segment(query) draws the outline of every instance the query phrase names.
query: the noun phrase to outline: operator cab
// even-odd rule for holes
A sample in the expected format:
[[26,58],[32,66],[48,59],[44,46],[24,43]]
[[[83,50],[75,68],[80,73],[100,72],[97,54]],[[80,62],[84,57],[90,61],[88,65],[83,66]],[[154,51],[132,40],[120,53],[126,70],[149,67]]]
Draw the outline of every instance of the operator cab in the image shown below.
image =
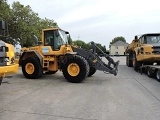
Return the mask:
[[62,45],[64,45],[68,43],[68,38],[69,32],[59,29],[51,28],[53,29],[44,30],[44,39],[43,37],[44,41],[44,46],[51,46],[52,50],[58,51]]
[[144,35],[143,35],[141,40],[143,41],[141,41],[142,43],[143,44],[160,44],[160,34],[146,34]]

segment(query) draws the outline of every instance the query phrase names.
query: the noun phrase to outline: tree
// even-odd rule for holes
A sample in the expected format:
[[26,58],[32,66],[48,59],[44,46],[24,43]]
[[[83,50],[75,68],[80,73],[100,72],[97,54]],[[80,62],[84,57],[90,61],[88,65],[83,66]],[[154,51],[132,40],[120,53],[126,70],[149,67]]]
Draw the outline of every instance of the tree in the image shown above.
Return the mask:
[[22,46],[25,44],[32,45],[35,43],[33,39],[33,35],[36,35],[40,40],[41,38],[41,30],[45,28],[56,27],[58,26],[56,22],[53,21],[55,20],[46,19],[48,18],[42,19],[40,18],[37,13],[34,12],[29,5],[25,6],[21,4],[19,3],[21,2],[13,2],[12,7],[12,8],[7,4],[6,0],[0,0],[0,11],[3,11],[1,12],[0,13],[0,20],[4,20],[7,23],[8,27],[9,34],[8,38],[3,38],[3,40],[5,40],[10,43],[14,44],[15,42],[19,42]]
[[[96,43],[96,47],[97,45],[102,51],[106,53],[106,47],[101,45],[102,44]],[[101,51],[97,50],[97,53],[101,53]]]
[[34,19],[35,17],[38,18],[38,14],[34,13],[29,5],[25,6],[21,4],[18,2],[13,2],[12,7],[12,18],[9,23],[10,36],[11,36],[15,39],[20,41],[16,41],[18,42],[23,46],[24,43],[28,42],[32,42],[32,43],[34,42],[32,36],[32,35],[34,31],[34,27],[37,27],[34,24],[35,20]]
[[0,15],[0,19],[4,20],[8,20],[10,17],[10,12],[11,14],[10,7],[7,3],[6,0],[0,0],[0,12],[1,10]]
[[4,30],[0,30],[0,39],[8,43],[13,43],[14,45],[15,41],[12,39],[13,38],[9,36],[8,25],[7,23],[10,21],[12,12],[11,11],[10,6],[8,5],[6,0],[1,0],[0,3],[0,12],[1,10],[0,15],[0,21],[3,21],[5,24],[5,29]]
[[[18,42],[23,48],[23,45],[28,46],[30,46],[34,44],[35,42],[33,39],[33,35],[35,35],[39,38],[37,39],[41,39],[41,30],[46,28],[57,27],[58,27],[57,23],[53,20],[47,19],[48,18],[41,19],[38,15],[38,13],[35,13],[31,8],[29,5],[25,6],[21,4],[19,3],[21,2],[13,2],[12,7],[11,7],[7,4],[7,0],[0,0],[0,11],[3,11],[1,12],[0,13],[0,20],[2,20],[6,21],[7,25],[8,25],[9,35],[5,36],[2,40],[3,40],[6,42],[12,43],[14,45]],[[73,43],[78,46],[85,49],[90,49],[90,44],[88,43],[83,42],[85,41],[79,40],[73,41],[69,35],[69,39],[68,43],[71,44]],[[105,46],[102,46],[102,45],[98,43],[97,45],[105,52],[106,52]]]
[[73,42],[70,36],[68,36],[68,44],[71,45],[72,45],[72,41]]
[[120,36],[121,37],[115,37],[112,41],[112,42],[109,43],[112,44],[118,41],[121,41],[126,43],[126,41],[124,37]]
[[[87,50],[91,49],[91,47],[90,43],[85,43],[85,42],[81,40],[78,40],[71,42],[75,44],[73,45],[76,45],[82,48]],[[95,43],[97,47],[98,47],[104,52],[106,52],[106,47],[101,45],[100,43]],[[98,50],[95,52],[100,53],[102,52],[97,49]]]
[[80,40],[75,40],[77,41],[73,41],[74,45],[76,45],[80,47],[85,49],[86,43],[84,41]]

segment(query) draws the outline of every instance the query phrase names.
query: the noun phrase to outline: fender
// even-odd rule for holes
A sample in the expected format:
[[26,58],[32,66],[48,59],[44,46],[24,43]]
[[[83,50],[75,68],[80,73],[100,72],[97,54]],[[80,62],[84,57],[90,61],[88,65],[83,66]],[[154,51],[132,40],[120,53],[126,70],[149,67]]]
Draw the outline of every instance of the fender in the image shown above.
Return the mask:
[[40,61],[41,65],[42,64],[42,60],[43,58],[41,54],[40,54],[36,51],[25,51],[25,53],[24,51],[20,57],[19,61],[19,65],[22,65],[22,61],[29,57],[38,57]]

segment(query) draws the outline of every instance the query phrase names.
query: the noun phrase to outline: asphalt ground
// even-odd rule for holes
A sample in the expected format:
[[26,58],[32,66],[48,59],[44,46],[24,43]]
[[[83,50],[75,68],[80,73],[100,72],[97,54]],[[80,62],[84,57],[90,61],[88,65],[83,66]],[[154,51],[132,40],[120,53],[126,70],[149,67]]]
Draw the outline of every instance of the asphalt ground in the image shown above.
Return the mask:
[[70,83],[65,80],[61,72],[57,72],[56,74],[52,75],[44,75],[42,78],[33,80],[34,79],[26,79],[23,75],[20,67],[19,73],[16,75],[5,77],[2,84],[0,87],[0,120],[160,120],[160,83],[154,79],[149,77],[145,74],[141,75],[140,73],[134,71],[133,68],[127,67],[125,64],[125,57],[113,57],[114,60],[120,60],[118,75],[116,76],[110,74],[106,74],[101,71],[97,71],[92,77],[88,77],[86,80],[81,83]]

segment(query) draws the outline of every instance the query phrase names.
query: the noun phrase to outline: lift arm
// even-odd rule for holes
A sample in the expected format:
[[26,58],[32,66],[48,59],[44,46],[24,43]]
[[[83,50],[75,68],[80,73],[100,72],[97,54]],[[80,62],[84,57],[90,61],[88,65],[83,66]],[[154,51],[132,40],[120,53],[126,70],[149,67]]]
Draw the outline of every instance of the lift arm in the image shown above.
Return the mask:
[[[92,67],[98,70],[110,73],[115,75],[116,77],[118,70],[119,61],[115,62],[110,56],[105,53],[97,46],[96,45],[94,42],[91,42],[91,49],[89,50],[85,50],[81,48],[72,47],[73,51],[75,52],[86,59],[88,62],[90,66],[91,67]],[[96,52],[97,49],[102,53],[104,57],[108,60],[108,64],[107,64],[103,61],[102,60]]]

